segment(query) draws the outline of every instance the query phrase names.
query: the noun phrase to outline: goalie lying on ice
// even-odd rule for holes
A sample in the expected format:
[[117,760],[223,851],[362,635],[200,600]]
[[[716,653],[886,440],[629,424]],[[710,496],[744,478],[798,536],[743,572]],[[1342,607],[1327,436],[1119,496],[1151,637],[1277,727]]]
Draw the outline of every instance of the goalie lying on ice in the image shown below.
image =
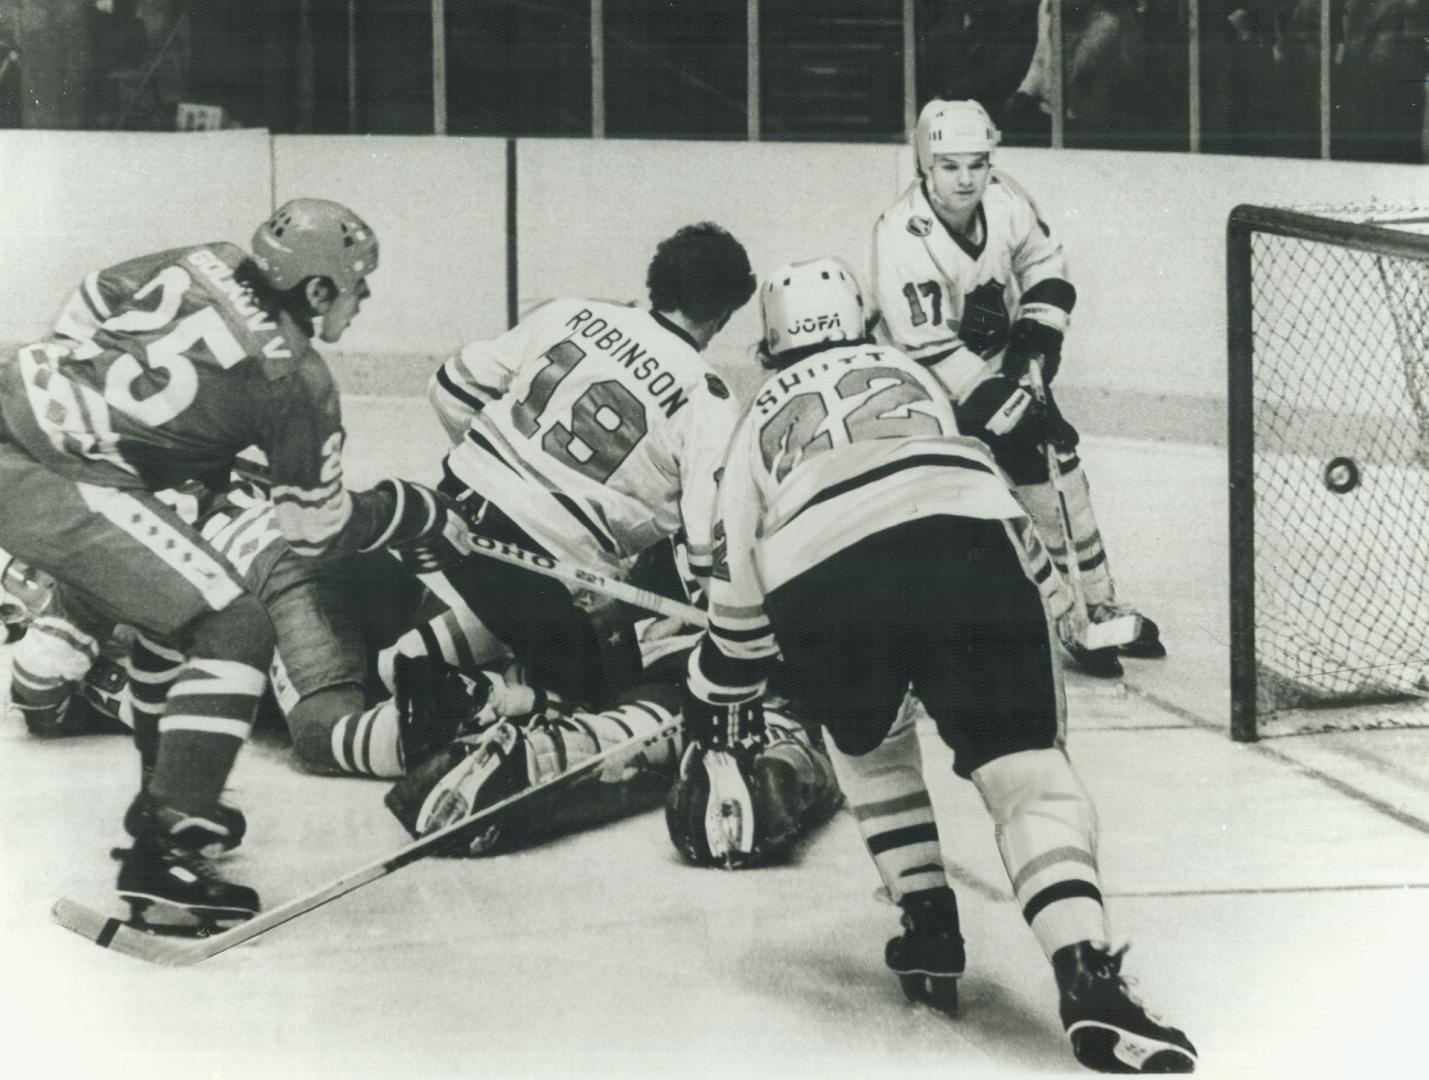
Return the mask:
[[[597,773],[574,794],[546,805],[519,803],[496,826],[472,840],[465,852],[473,855],[506,852],[665,803],[671,835],[680,854],[694,865],[734,868],[764,864],[784,858],[799,839],[827,819],[843,801],[829,761],[818,739],[772,705],[766,713],[768,742],[738,763],[748,798],[735,804],[710,783],[698,751],[682,758],[679,740],[660,744],[611,773]],[[622,741],[645,738],[673,720],[679,709],[679,688],[655,682],[630,691],[624,702],[601,712],[547,710],[523,719],[502,718],[478,733],[458,738],[426,759],[388,792],[386,804],[413,836],[423,836],[525,789],[545,782]],[[726,855],[720,818],[736,814],[749,836],[748,850]]]

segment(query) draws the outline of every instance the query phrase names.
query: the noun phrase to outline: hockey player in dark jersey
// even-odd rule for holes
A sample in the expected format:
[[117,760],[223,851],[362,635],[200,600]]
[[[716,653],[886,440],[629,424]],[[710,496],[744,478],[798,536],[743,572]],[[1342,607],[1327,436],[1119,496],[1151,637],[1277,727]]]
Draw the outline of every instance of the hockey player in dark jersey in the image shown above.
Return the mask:
[[[1102,1072],[1190,1072],[1197,1062],[1190,1040],[1141,1008],[1120,974],[1121,952],[1111,952],[1098,878],[1095,810],[1064,749],[1065,703],[1050,625],[1016,528],[1024,514],[983,443],[962,435],[939,381],[903,353],[863,338],[864,310],[856,279],[837,259],[819,259],[774,270],[760,288],[765,364],[773,370],[732,438],[717,507],[723,545],[710,582],[710,626],[690,665],[684,715],[687,743],[681,776],[705,775],[711,813],[727,824],[730,848],[744,844],[751,782],[746,764],[766,736],[760,701],[772,659],[782,653],[782,675],[797,718],[822,725],[834,766],[885,888],[903,910],[904,933],[888,942],[885,957],[910,999],[952,1012],[966,959],[954,894],[947,879],[908,694],[916,695],[954,755],[954,772],[975,784],[996,824],[997,844],[1024,917],[1052,964],[1061,993],[1061,1016],[1079,1062]],[[674,843],[685,844],[692,814],[671,821]]]
[[[881,336],[936,374],[955,403],[963,429],[984,439],[1012,481],[1046,547],[1069,581],[1053,578],[1061,641],[1084,672],[1114,678],[1123,674],[1118,655],[1152,659],[1166,655],[1156,624],[1118,601],[1077,446],[1080,437],[1048,393],[1047,408],[1028,409],[1034,391],[1027,386],[1030,362],[1036,357],[1049,387],[1060,364],[1063,339],[1076,298],[1062,246],[1025,192],[990,163],[1000,135],[978,102],[933,100],[922,110],[914,136],[918,179],[880,216],[873,229],[870,278]],[[1044,443],[1054,446],[1075,551],[1068,552]],[[1069,565],[1075,562],[1084,596],[1076,603]],[[1120,646],[1100,645],[1107,636],[1120,638]]]
[[254,889],[226,881],[201,855],[210,844],[233,845],[243,832],[242,816],[219,802],[223,786],[253,719],[274,642],[270,619],[233,570],[198,533],[152,493],[192,479],[227,473],[237,452],[256,444],[271,464],[277,525],[297,553],[309,556],[390,546],[427,568],[446,564],[467,542],[466,529],[441,496],[405,480],[384,480],[369,492],[349,492],[342,481],[343,434],[336,386],[311,338],[337,342],[358,312],[379,257],[376,235],[353,211],[323,199],[295,199],[256,229],[251,255],[224,241],[165,251],[87,274],[47,335],[0,362],[0,546],[65,584],[70,617],[83,632],[120,621],[140,630],[131,652],[132,667],[161,710],[136,714],[142,788],[124,818],[135,844],[122,858],[117,889],[137,912],[149,907],[163,921],[229,921],[250,916],[260,905]]

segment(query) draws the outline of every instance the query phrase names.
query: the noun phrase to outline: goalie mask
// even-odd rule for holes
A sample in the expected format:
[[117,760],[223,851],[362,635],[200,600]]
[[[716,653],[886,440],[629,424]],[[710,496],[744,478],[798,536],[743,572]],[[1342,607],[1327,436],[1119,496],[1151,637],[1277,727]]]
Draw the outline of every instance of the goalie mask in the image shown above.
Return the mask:
[[327,277],[341,293],[353,293],[360,282],[378,266],[378,242],[375,234],[361,218],[341,204],[324,199],[298,198],[285,203],[254,234],[251,246],[255,262],[271,286],[278,291],[286,291],[309,277]]
[[935,157],[940,154],[969,153],[990,153],[1000,144],[1000,133],[983,107],[974,100],[947,101],[935,99],[925,105],[919,117],[913,138],[919,174],[927,174]]
[[857,341],[864,337],[864,312],[860,286],[854,273],[838,258],[825,257],[783,265],[771,273],[759,292],[765,353],[771,357],[797,349],[826,342]]

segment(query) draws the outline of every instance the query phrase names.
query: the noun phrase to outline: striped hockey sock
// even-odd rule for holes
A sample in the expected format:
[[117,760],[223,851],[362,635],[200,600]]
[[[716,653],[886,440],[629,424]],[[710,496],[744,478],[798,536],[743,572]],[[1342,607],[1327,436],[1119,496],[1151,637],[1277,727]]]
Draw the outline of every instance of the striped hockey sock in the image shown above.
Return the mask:
[[923,778],[921,753],[910,709],[905,708],[882,744],[867,754],[855,757],[841,753],[830,739],[827,747],[836,774],[855,817],[860,832],[891,898],[896,902],[908,893],[947,886],[932,804]]
[[[323,741],[331,761],[326,762],[334,771],[396,779],[404,774],[399,735],[400,722],[396,703],[390,699],[370,708],[346,713],[333,719],[327,727],[327,738]],[[319,728],[324,726],[322,721],[317,721]]]
[[134,739],[141,756],[141,766],[146,776],[151,774],[158,757],[160,718],[164,711],[170,689],[184,667],[185,655],[181,652],[140,634],[132,643],[124,664],[128,679],[128,688],[134,724]]
[[148,790],[156,799],[187,812],[204,813],[217,805],[230,770],[250,730],[267,677],[261,669],[236,661],[194,657],[186,664],[169,690],[167,703],[159,722],[159,745],[156,765]]
[[1064,752],[1059,749],[1021,751],[1003,756],[976,770],[972,777],[996,823],[996,840],[1007,873],[1026,920],[1049,958],[1061,947],[1083,941],[1104,941],[1108,938],[1096,857],[1097,822],[1095,808]]

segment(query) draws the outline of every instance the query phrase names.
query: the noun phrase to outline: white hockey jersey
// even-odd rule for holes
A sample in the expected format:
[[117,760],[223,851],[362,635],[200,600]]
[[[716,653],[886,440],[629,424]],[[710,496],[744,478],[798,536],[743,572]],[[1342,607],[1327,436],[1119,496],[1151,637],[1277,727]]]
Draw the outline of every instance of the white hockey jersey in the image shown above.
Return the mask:
[[950,232],[933,211],[920,181],[914,182],[874,224],[868,278],[878,313],[878,335],[935,372],[957,402],[996,367],[986,364],[1005,348],[1012,319],[1025,316],[1064,331],[1075,300],[1061,244],[1040,217],[1029,197],[1005,174],[994,172],[977,212],[983,225],[983,242],[976,246]]
[[462,482],[494,503],[554,555],[582,564],[620,567],[626,559],[683,528],[692,572],[702,577],[709,573],[716,474],[739,412],[729,390],[706,363],[684,331],[655,312],[604,301],[563,299],[552,301],[497,338],[474,342],[446,361],[430,382],[428,395],[455,443],[447,465]]
[[[1025,515],[982,442],[960,435],[946,393],[922,367],[891,346],[857,345],[826,349],[768,377],[733,436],[719,490],[715,564],[710,585],[709,639],[728,659],[751,661],[751,672],[778,650],[763,608],[766,593],[873,533],[918,517],[944,515],[989,519],[1017,519]],[[724,696],[763,688],[728,675],[737,665],[723,665],[725,676],[701,686],[699,671],[692,671],[692,689]]]

